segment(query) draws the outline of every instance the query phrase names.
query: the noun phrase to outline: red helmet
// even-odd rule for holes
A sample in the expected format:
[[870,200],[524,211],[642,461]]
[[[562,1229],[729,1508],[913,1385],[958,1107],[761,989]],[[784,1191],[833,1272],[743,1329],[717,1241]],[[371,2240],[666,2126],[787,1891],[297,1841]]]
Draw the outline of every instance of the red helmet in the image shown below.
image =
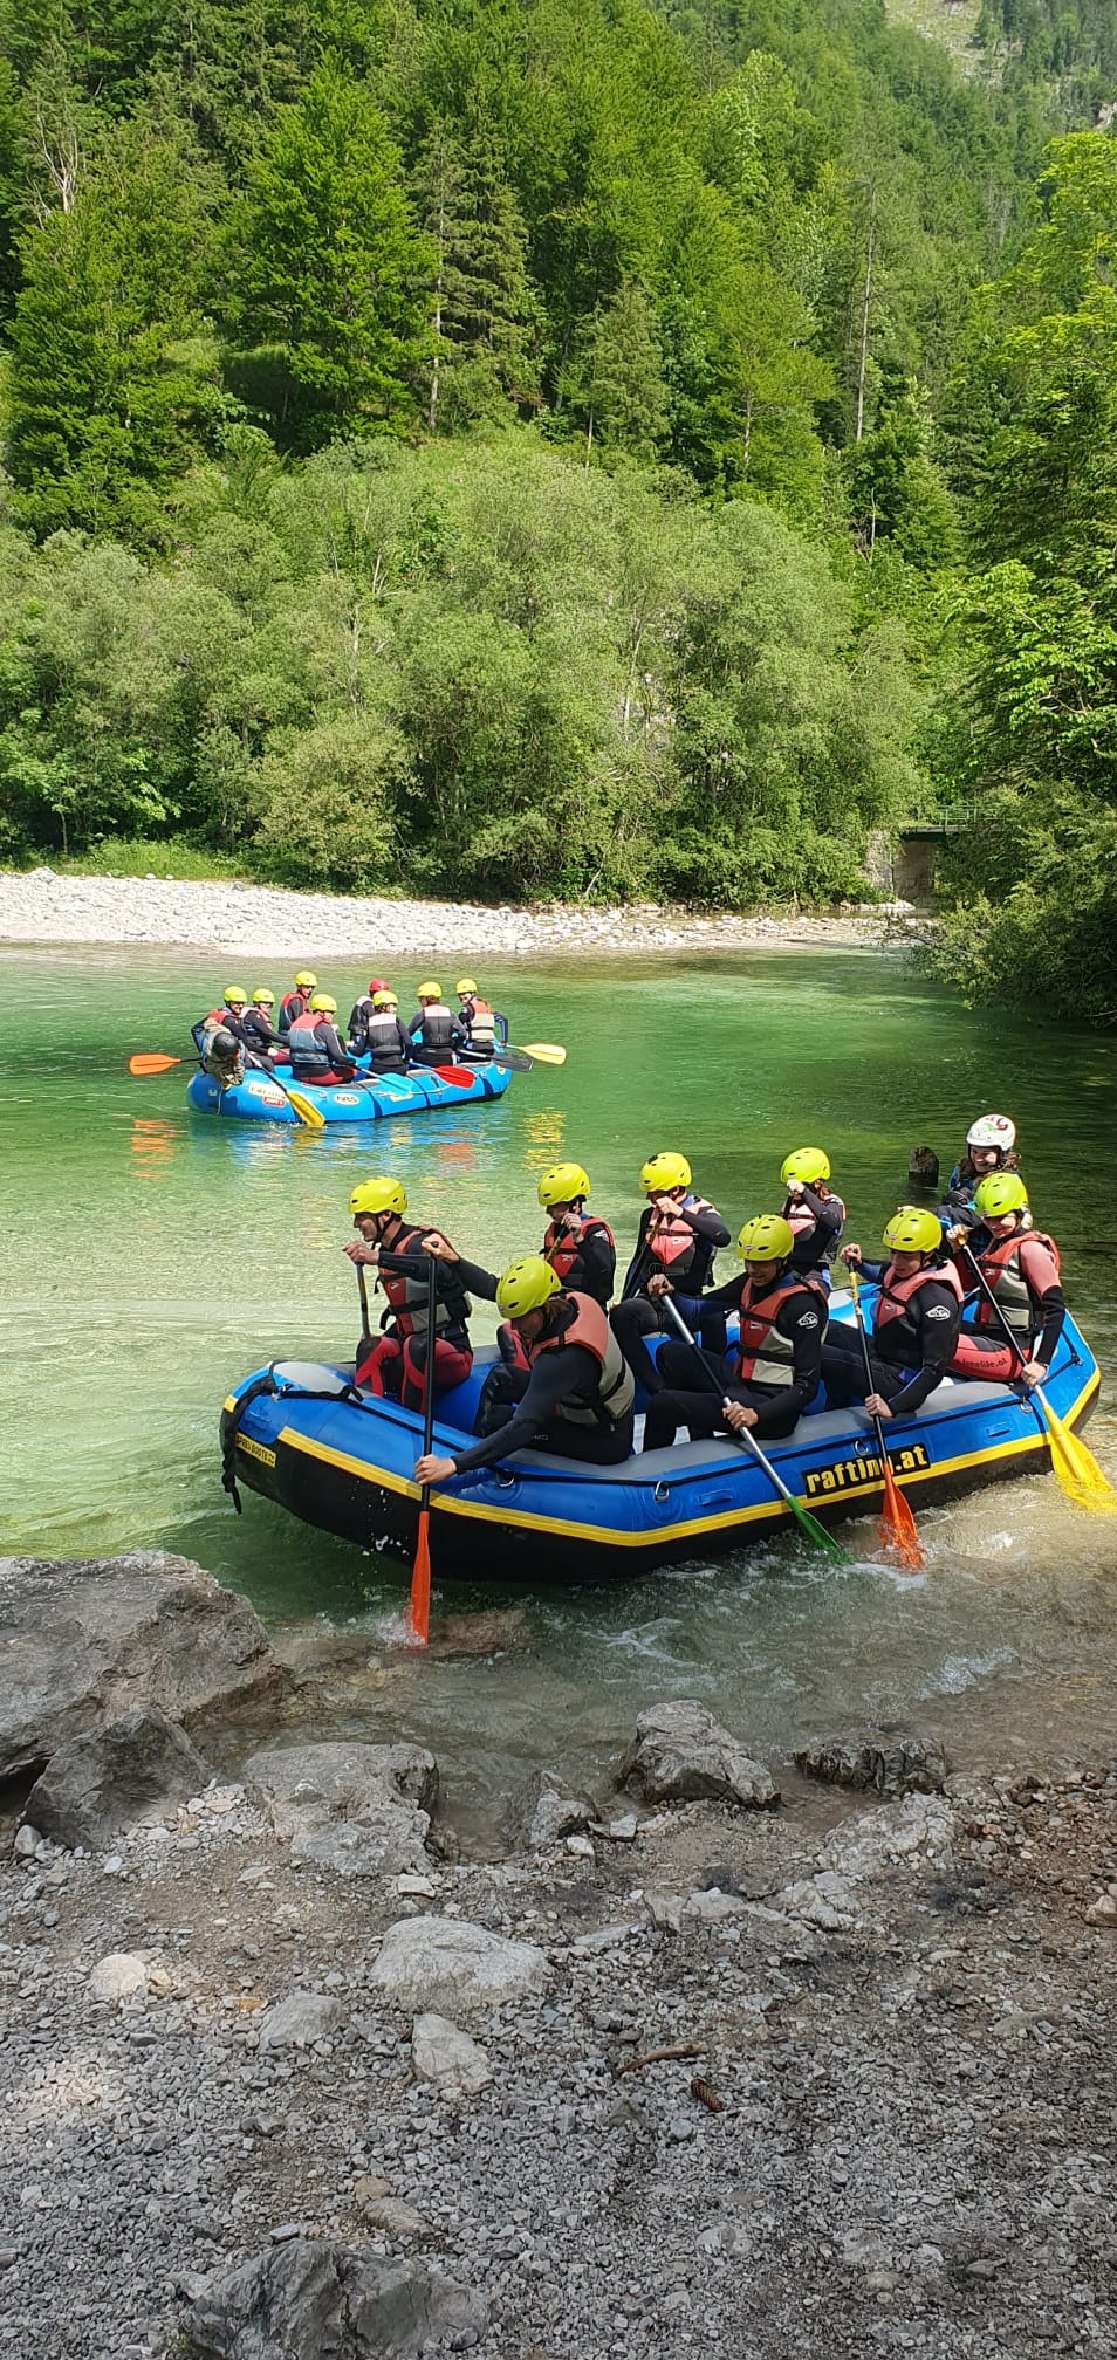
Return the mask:
[[387,979],[380,977],[372,977],[369,982],[368,989],[370,994],[391,989]]

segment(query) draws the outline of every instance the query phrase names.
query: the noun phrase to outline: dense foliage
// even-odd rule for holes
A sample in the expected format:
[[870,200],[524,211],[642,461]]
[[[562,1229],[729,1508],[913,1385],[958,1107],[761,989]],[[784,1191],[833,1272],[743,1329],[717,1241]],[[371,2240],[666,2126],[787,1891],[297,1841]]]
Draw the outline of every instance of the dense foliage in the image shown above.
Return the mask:
[[0,333],[7,344],[0,621],[0,850],[10,857],[172,835],[280,876],[517,895],[654,892],[720,903],[856,892],[867,835],[947,799],[983,813],[957,874],[986,895],[955,952],[975,984],[1013,972],[1056,995],[1065,923],[1047,919],[1068,838],[1088,847],[1100,881],[1065,914],[1106,931],[1112,844],[1113,141],[1093,124],[1116,60],[1108,0],[985,0],[969,75],[942,48],[888,22],[881,0],[661,0],[73,0],[0,0]]

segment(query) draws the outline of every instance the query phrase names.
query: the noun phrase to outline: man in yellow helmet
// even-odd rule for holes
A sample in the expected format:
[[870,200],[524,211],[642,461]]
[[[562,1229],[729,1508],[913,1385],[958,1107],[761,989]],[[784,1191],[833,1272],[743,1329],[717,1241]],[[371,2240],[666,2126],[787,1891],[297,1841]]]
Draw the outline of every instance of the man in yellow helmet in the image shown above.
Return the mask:
[[[816,1394],[820,1380],[822,1344],[827,1314],[822,1289],[795,1271],[795,1234],[784,1216],[759,1215],[746,1222],[739,1234],[739,1249],[746,1266],[744,1278],[736,1277],[705,1296],[702,1306],[702,1336],[725,1384],[721,1398],[703,1383],[694,1348],[668,1339],[659,1352],[658,1369],[664,1388],[648,1404],[644,1437],[645,1451],[669,1446],[684,1425],[694,1440],[727,1431],[755,1430],[759,1439],[789,1437]],[[739,1314],[739,1338],[732,1352],[726,1356],[726,1319],[731,1312]]]
[[631,1455],[635,1386],[603,1309],[587,1295],[562,1291],[556,1272],[541,1256],[525,1256],[510,1264],[498,1281],[496,1300],[501,1316],[515,1328],[529,1371],[521,1400],[507,1404],[504,1419],[484,1438],[464,1451],[420,1457],[413,1476],[420,1484],[439,1483],[460,1472],[505,1459],[525,1448],[544,1450],[596,1465],[615,1464]]
[[716,1252],[729,1243],[730,1231],[713,1204],[693,1193],[691,1166],[684,1156],[667,1150],[650,1158],[641,1169],[641,1184],[648,1202],[640,1220],[636,1248],[625,1279],[622,1295],[610,1317],[629,1366],[650,1396],[661,1390],[662,1382],[645,1340],[667,1325],[660,1303],[670,1293],[682,1317],[695,1329]]
[[285,994],[280,1004],[278,1026],[280,1034],[285,1036],[294,1020],[307,1012],[311,993],[317,989],[317,977],[313,971],[303,968],[296,973],[293,990]]
[[923,1208],[902,1205],[886,1226],[882,1237],[890,1258],[884,1263],[866,1263],[858,1243],[842,1248],[842,1261],[879,1285],[870,1344],[871,1391],[866,1392],[863,1354],[856,1325],[831,1322],[823,1349],[823,1375],[828,1401],[833,1408],[864,1399],[867,1410],[882,1418],[913,1416],[947,1373],[958,1339],[963,1289],[953,1264],[948,1259],[938,1216]]
[[242,1033],[246,1048],[263,1062],[268,1061],[274,1053],[285,1052],[285,1044],[281,1036],[274,1028],[272,1020],[275,1004],[274,992],[265,987],[256,987],[252,993],[252,1008],[244,1017]]
[[466,1046],[466,1033],[458,1019],[442,1001],[440,982],[431,977],[419,983],[417,991],[418,1010],[408,1029],[415,1062],[434,1066],[454,1059],[456,1053]]
[[459,1001],[458,1016],[466,1038],[466,1054],[478,1060],[491,1059],[499,1040],[507,1038],[507,1025],[496,1010],[481,995],[475,979],[466,976],[459,979],[455,987]]
[[[374,1267],[387,1303],[383,1334],[373,1343],[364,1342],[357,1356],[355,1383],[379,1396],[389,1395],[411,1408],[422,1408],[430,1305],[430,1251],[433,1244],[447,1245],[441,1234],[406,1221],[407,1199],[402,1184],[391,1175],[377,1174],[353,1187],[348,1204],[358,1236],[343,1249],[354,1265]],[[436,1395],[463,1381],[471,1373],[473,1356],[467,1324],[472,1307],[455,1257],[443,1254],[435,1268],[435,1352],[433,1384]]]
[[779,1176],[786,1192],[781,1212],[790,1225],[795,1237],[793,1268],[805,1275],[812,1273],[824,1293],[830,1289],[829,1264],[838,1246],[846,1215],[845,1203],[830,1187],[831,1166],[828,1154],[818,1147],[797,1148],[784,1158]]
[[336,1029],[337,1002],[331,994],[315,991],[311,996],[308,1009],[291,1023],[287,1036],[293,1079],[301,1085],[307,1083],[322,1085],[353,1080],[356,1070]]

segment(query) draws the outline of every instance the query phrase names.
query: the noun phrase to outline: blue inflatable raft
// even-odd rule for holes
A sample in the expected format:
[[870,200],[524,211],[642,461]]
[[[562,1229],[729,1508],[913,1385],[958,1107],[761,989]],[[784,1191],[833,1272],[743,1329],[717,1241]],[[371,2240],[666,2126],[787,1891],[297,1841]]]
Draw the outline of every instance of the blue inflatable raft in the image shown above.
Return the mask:
[[[324,1086],[298,1085],[320,1110],[326,1124],[364,1124],[386,1118],[457,1107],[473,1101],[500,1097],[508,1087],[512,1072],[491,1062],[453,1068],[412,1067],[405,1073]],[[298,1125],[299,1119],[278,1080],[260,1070],[249,1070],[243,1081],[222,1092],[210,1075],[201,1069],[193,1075],[187,1090],[188,1103],[198,1112],[240,1121]],[[452,1071],[458,1079],[444,1078]]]
[[[793,1521],[750,1453],[727,1441],[713,1440],[635,1455],[619,1466],[599,1470],[536,1451],[454,1478],[432,1493],[431,1556],[436,1579],[530,1584],[623,1576],[772,1538]],[[349,1370],[286,1361],[248,1377],[223,1406],[222,1437],[227,1488],[239,1481],[314,1525],[369,1549],[390,1545],[410,1556],[415,1541],[418,1495],[410,1473],[421,1448],[421,1418],[391,1402],[355,1394]],[[888,1425],[889,1453],[897,1480],[916,1509],[1013,1476],[1045,1472],[1051,1462],[1041,1413],[1005,1385],[947,1380],[915,1417]],[[821,1409],[803,1419],[790,1441],[769,1445],[769,1456],[794,1494],[826,1523],[878,1511],[883,1485],[871,1423],[861,1409]],[[1074,1428],[1086,1420],[1099,1388],[1098,1365],[1069,1317],[1045,1388],[1056,1412]],[[470,1435],[479,1386],[494,1355],[479,1350],[470,1379],[439,1399],[434,1449],[451,1451]],[[835,1295],[830,1314],[837,1321],[852,1317],[849,1297]]]

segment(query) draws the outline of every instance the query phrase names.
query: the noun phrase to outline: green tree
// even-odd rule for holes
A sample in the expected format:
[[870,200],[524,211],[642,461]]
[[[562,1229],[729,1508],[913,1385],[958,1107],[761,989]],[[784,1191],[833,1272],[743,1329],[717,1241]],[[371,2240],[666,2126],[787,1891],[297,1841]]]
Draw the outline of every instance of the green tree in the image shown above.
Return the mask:
[[426,381],[426,414],[429,431],[458,431],[480,420],[507,417],[510,409],[528,410],[538,403],[538,365],[535,350],[540,315],[526,266],[527,232],[492,138],[480,133],[459,142],[439,123],[424,146],[415,177],[416,209],[434,255],[431,348]]
[[383,116],[363,87],[326,60],[311,73],[298,103],[281,109],[260,156],[246,168],[244,197],[235,208],[228,252],[227,314],[241,341],[233,381],[270,412],[274,433],[285,447],[312,449],[336,433],[370,433],[405,422],[413,406],[411,386],[421,352],[422,280],[429,276],[430,251],[413,224],[401,177],[401,163]]
[[628,280],[577,332],[563,388],[571,414],[584,437],[587,463],[595,450],[608,456],[622,454],[638,460],[653,461],[666,444],[669,427],[668,394],[663,365],[663,350],[655,315],[644,288]]

